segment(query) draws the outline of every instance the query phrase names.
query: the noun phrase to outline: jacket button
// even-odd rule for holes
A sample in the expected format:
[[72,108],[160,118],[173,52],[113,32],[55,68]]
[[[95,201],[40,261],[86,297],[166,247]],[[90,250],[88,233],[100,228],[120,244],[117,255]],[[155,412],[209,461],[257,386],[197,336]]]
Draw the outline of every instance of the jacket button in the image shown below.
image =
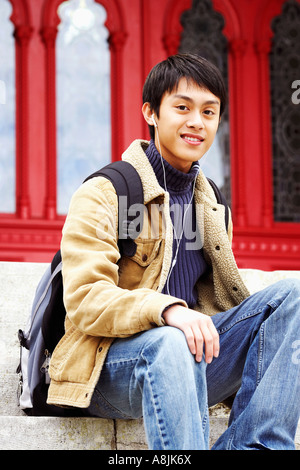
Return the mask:
[[100,353],[101,352],[103,348],[101,347],[99,347],[98,352]]
[[147,254],[143,254],[142,259],[142,261],[145,261],[143,262],[147,261],[148,257]]
[[238,292],[238,288],[235,286],[234,285],[232,289],[234,289],[232,290],[236,292],[237,290]]
[[220,246],[218,244],[215,248],[216,250],[220,250]]

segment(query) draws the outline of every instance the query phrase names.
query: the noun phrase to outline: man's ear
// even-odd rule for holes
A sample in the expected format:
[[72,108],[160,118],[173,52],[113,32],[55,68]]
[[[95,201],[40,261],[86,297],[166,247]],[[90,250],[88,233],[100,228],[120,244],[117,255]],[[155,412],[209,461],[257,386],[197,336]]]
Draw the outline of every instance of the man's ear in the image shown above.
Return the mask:
[[144,118],[148,125],[154,125],[152,117],[153,112],[152,110],[149,102],[145,102],[142,107],[142,111]]

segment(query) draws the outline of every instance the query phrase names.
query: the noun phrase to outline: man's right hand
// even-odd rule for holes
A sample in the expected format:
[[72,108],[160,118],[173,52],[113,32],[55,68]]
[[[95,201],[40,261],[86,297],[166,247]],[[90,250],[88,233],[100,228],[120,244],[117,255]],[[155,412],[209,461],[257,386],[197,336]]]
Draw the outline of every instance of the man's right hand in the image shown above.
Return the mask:
[[194,310],[178,305],[172,305],[163,313],[163,317],[167,325],[179,328],[185,335],[189,349],[194,356],[197,362],[201,362],[203,356],[203,352],[205,352],[205,361],[210,364],[213,358],[214,357],[218,357],[220,348],[219,343],[219,335],[210,317]]

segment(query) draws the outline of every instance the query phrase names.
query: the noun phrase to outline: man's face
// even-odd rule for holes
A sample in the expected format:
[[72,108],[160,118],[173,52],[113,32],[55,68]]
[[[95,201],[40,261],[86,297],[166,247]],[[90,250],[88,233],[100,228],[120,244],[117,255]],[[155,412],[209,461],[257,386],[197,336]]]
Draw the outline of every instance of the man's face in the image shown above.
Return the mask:
[[[208,90],[199,87],[196,83],[192,82],[188,83],[186,79],[181,79],[178,84],[178,88],[170,93],[165,93],[161,101],[159,117],[154,116],[157,124],[155,131],[155,142],[156,148],[160,151],[164,159],[174,167],[183,172],[188,172],[193,162],[201,159],[211,146],[215,137],[218,127],[220,119],[220,99]],[[147,102],[143,106],[144,116],[148,124],[152,124],[150,117],[152,113]]]

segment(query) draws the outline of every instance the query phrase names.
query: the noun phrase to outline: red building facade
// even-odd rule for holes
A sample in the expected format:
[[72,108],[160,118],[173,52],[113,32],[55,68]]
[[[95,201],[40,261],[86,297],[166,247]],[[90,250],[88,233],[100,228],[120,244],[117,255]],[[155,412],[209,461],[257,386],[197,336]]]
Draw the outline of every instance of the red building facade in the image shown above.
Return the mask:
[[[279,269],[300,269],[300,196],[299,141],[300,79],[298,59],[300,2],[296,0],[210,0],[210,6],[223,22],[222,33],[226,40],[227,77],[229,96],[230,194],[234,226],[233,249],[240,268]],[[16,213],[0,213],[0,260],[49,262],[59,246],[64,216],[57,213],[57,133],[56,110],[56,39],[60,20],[57,11],[63,0],[9,0],[12,6],[11,21],[14,27],[16,92]],[[184,30],[184,15],[197,9],[202,0],[95,0],[105,8],[111,64],[111,160],[119,160],[124,149],[136,138],[148,138],[148,131],[141,114],[141,93],[144,80],[153,65],[181,49]],[[285,88],[288,112],[280,114],[280,122],[275,114],[276,108],[276,65],[272,73],[272,57],[282,53],[282,47],[275,48],[285,30],[296,49],[289,74],[293,81],[282,81]],[[291,144],[292,148],[289,152],[291,176],[277,176],[280,163],[274,163],[275,147],[274,136],[283,129],[286,133],[287,147]],[[278,216],[274,207],[280,199],[280,188],[284,186],[285,178],[292,180],[281,196],[281,205],[285,205],[285,194],[293,193],[292,216]],[[197,23],[192,30],[197,33]],[[203,7],[208,3],[203,0]]]

